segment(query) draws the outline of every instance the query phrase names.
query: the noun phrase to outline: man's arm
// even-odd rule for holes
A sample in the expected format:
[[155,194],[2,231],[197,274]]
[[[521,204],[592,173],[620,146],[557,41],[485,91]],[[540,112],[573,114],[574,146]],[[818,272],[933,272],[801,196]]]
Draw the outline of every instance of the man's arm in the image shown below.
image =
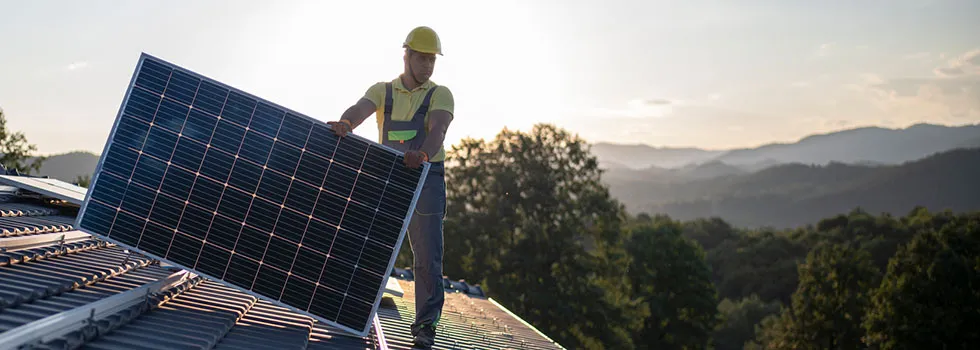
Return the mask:
[[376,106],[373,102],[366,98],[361,98],[358,102],[351,106],[344,112],[340,118],[340,121],[346,121],[350,123],[350,127],[348,129],[346,123],[338,122],[327,122],[340,137],[351,131],[358,126],[372,114],[376,111]]
[[340,119],[350,121],[354,129],[358,126],[372,114],[376,111],[377,107],[375,104],[366,98],[360,98],[358,102],[347,109],[342,115]]
[[436,155],[440,150],[444,142],[447,130],[453,118],[452,114],[445,110],[432,110],[429,115],[429,128],[426,139],[421,148],[423,152],[430,157]]

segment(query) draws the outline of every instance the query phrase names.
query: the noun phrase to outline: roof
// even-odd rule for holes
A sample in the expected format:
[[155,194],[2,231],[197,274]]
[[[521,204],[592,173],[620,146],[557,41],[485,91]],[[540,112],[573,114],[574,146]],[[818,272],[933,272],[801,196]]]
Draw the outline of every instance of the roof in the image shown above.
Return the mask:
[[[359,337],[317,322],[309,317],[166,264],[73,229],[77,206],[21,190],[0,196],[0,350],[26,345],[44,349],[166,349],[205,348],[228,349],[406,349],[410,347],[409,325],[414,317],[414,284],[411,269],[394,269],[369,336]],[[559,345],[487,296],[478,285],[444,279],[446,301],[436,345],[436,349],[561,349]]]

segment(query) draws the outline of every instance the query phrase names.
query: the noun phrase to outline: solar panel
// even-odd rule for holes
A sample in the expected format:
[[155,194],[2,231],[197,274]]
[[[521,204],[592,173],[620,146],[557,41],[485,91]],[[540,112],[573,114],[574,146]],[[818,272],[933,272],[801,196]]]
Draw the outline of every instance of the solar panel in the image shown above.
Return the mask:
[[81,205],[87,192],[86,188],[82,187],[56,179],[25,176],[0,175],[0,182],[12,186],[29,190],[43,195],[65,200],[71,203]]
[[430,165],[411,170],[402,163],[401,152],[355,135],[337,138],[327,124],[147,54],[142,53],[94,175],[75,227],[139,252],[195,272],[363,337],[367,333]]

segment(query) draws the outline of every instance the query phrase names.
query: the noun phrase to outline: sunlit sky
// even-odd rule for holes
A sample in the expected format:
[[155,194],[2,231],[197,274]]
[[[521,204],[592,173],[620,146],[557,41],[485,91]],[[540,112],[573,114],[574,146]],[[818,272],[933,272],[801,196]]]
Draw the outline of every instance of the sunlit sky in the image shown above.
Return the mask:
[[[766,143],[792,141],[809,134],[867,125],[902,127],[921,122],[954,125],[980,123],[980,0],[876,0],[854,1],[754,0],[612,1],[288,1],[86,1],[0,0],[0,102],[12,130],[23,131],[43,155],[81,149],[100,153],[140,53],[145,52],[324,121],[334,120],[374,82],[394,79],[402,70],[402,41],[410,28],[427,24],[439,33],[445,48],[432,79],[454,91],[456,110],[447,145],[466,137],[491,138],[504,127],[526,129],[538,122],[556,123],[593,142],[641,143],[658,146],[694,146],[712,149],[755,146]],[[371,121],[356,132],[374,139],[377,131]]]

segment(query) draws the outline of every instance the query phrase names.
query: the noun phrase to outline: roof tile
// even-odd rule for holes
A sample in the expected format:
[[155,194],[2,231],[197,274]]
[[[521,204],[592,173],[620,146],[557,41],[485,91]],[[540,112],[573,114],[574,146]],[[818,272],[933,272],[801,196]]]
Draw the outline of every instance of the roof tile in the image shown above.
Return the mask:
[[[249,348],[292,349],[374,349],[385,343],[390,349],[408,349],[411,345],[409,326],[414,316],[414,277],[411,270],[396,269],[392,274],[404,293],[386,294],[377,312],[385,339],[377,339],[373,330],[368,336],[358,337],[220,283],[196,277],[150,297],[147,303],[138,303],[91,324],[80,324],[66,334],[44,344],[48,348],[116,349]],[[83,237],[81,241],[63,244],[53,243],[12,251],[0,252],[0,337],[5,332],[43,318],[71,310],[167,278],[175,271],[155,261],[100,240]],[[437,336],[436,349],[556,349],[561,347],[487,297],[479,286],[447,279],[443,281],[446,291],[444,315]],[[0,203],[0,239],[23,239],[2,237],[67,231],[72,229],[74,211],[28,203]]]

